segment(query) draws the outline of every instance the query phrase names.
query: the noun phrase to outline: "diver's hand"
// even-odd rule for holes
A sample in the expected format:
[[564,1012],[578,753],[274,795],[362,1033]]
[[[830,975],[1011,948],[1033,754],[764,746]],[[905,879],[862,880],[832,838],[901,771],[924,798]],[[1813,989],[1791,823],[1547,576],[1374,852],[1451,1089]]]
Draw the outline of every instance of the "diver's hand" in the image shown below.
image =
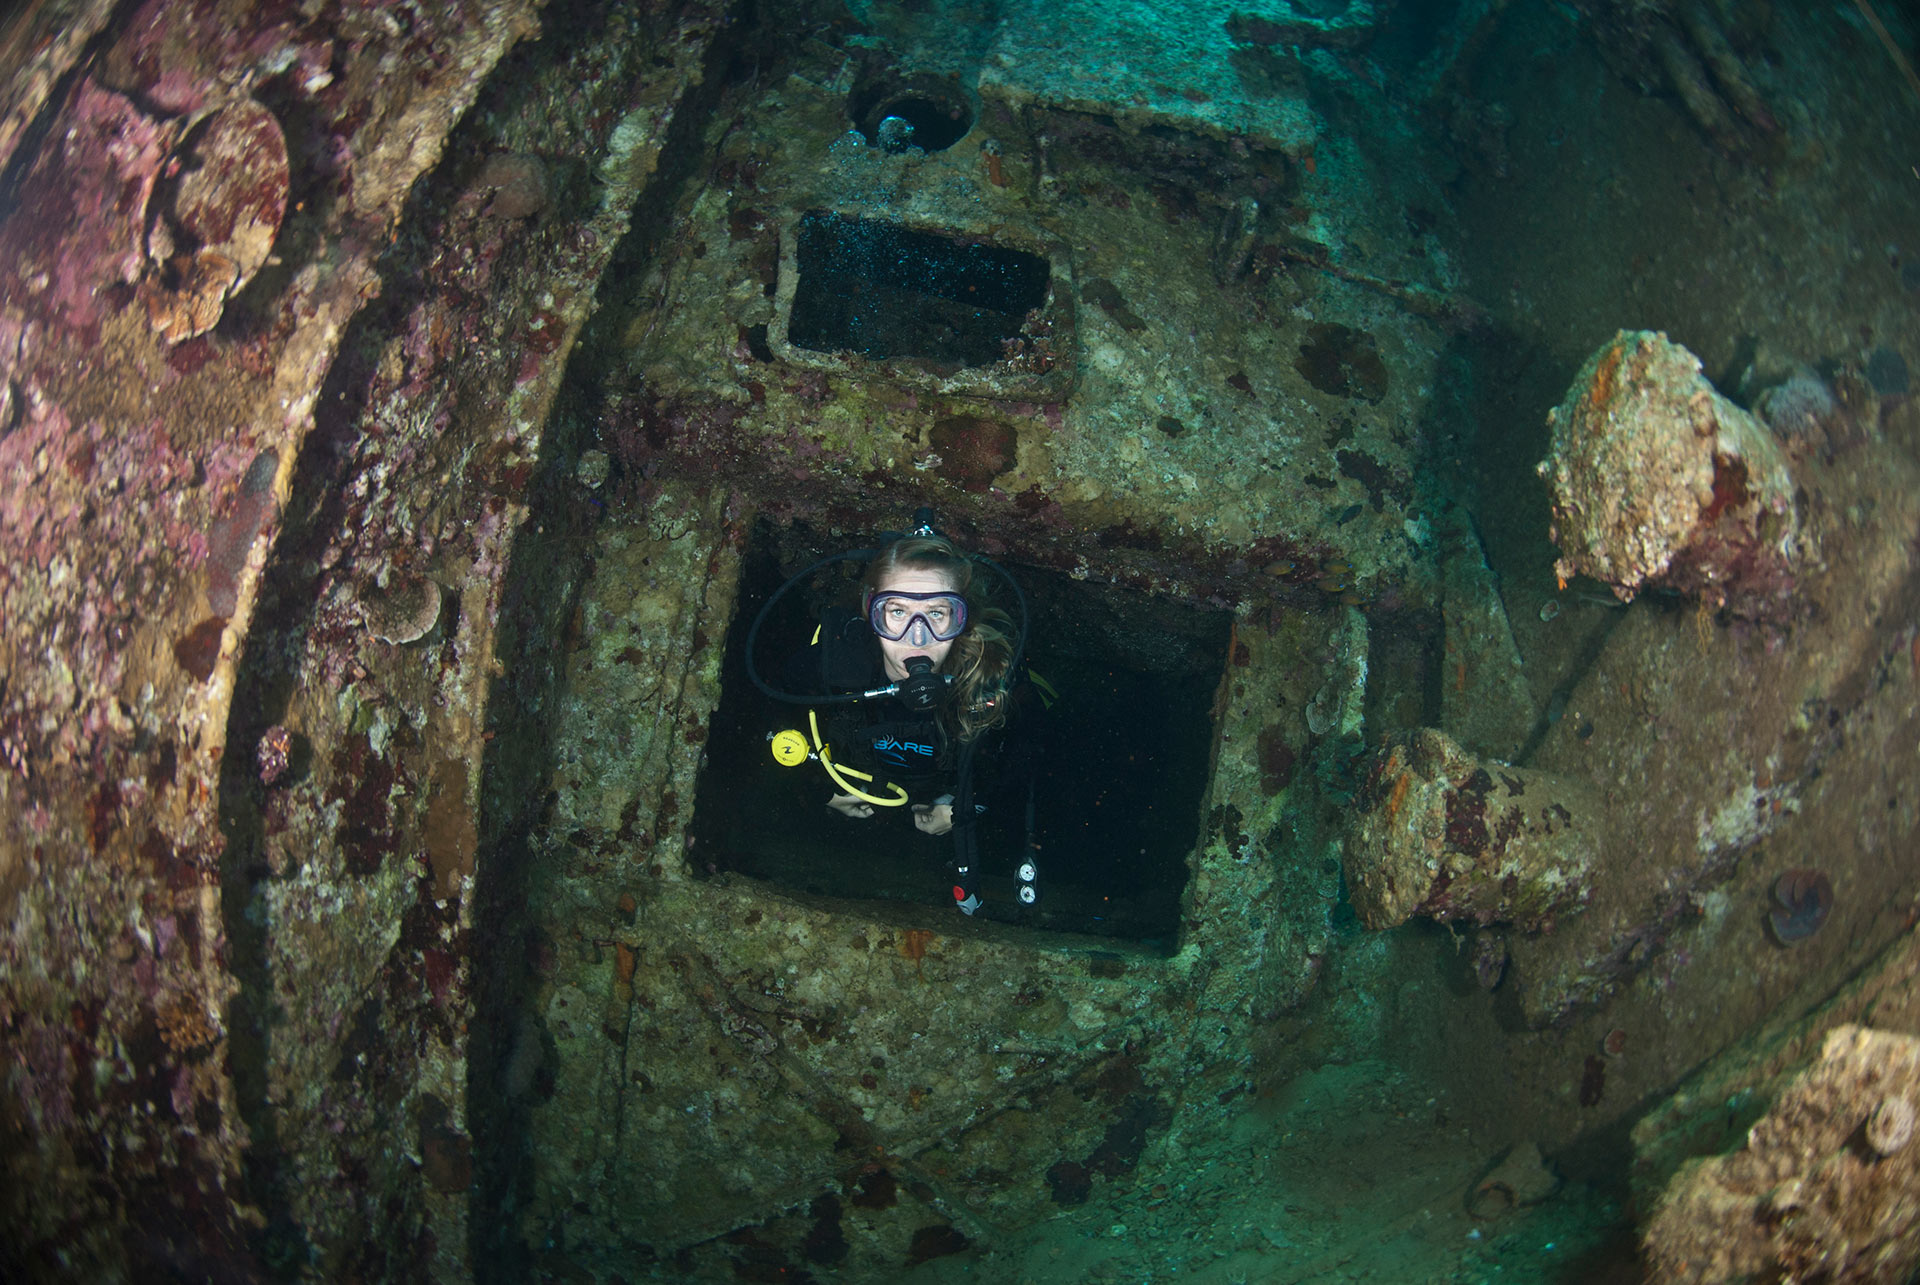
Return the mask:
[[953,829],[953,809],[951,804],[934,804],[932,805],[914,805],[912,809],[916,828],[923,833],[934,836],[944,835]]
[[849,794],[836,794],[829,801],[828,806],[844,816],[857,819],[868,818],[874,815],[874,807]]

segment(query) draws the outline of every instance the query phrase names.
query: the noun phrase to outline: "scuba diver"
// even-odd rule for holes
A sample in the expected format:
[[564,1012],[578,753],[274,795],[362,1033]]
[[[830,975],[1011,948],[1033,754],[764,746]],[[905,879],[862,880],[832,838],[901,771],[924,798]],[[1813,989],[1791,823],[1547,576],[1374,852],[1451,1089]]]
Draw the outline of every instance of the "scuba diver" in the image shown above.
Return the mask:
[[[747,666],[756,687],[779,701],[827,708],[827,734],[822,734],[820,708],[808,709],[810,738],[794,729],[769,736],[775,759],[789,766],[817,761],[831,780],[828,807],[846,818],[866,821],[886,809],[905,807],[922,835],[954,837],[952,900],[968,916],[982,905],[977,889],[977,765],[984,742],[1002,739],[1017,681],[1024,677],[1025,599],[1010,575],[989,559],[967,554],[933,529],[929,509],[916,514],[914,529],[881,547],[828,556],[786,582],[761,609],[746,640]],[[808,644],[786,659],[778,689],[762,678],[754,662],[757,633],[781,595],[825,565],[865,558],[858,609],[846,604],[823,612]],[[1019,625],[1007,611],[987,603],[987,567],[1011,588],[1022,612]],[[1021,901],[1033,902],[1036,871],[1029,852],[1018,867]]]

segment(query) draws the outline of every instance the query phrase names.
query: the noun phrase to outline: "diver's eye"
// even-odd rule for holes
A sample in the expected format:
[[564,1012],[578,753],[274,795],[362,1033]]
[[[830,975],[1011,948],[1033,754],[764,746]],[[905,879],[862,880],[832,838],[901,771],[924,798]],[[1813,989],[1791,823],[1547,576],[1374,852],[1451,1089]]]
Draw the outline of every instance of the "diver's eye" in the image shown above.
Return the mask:
[[933,607],[928,609],[927,614],[930,623],[937,628],[943,628],[950,620],[950,610],[943,607]]

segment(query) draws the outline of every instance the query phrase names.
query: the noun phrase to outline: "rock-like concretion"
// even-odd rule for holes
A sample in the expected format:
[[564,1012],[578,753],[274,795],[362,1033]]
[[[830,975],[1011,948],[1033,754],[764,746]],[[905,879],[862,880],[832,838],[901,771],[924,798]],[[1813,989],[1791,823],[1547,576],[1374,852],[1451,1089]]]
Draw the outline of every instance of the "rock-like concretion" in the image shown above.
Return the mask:
[[1748,1131],[1746,1145],[1733,1153],[1687,1164],[1669,1184],[1644,1238],[1651,1279],[1672,1282],[1713,1282],[1767,1279],[1872,1282],[1909,1279],[1920,1260],[1920,1205],[1912,1198],[1920,1173],[1920,1160],[1906,1145],[1912,1130],[1911,1096],[1920,1085],[1920,1038],[1843,1024],[1829,1032],[1816,1059],[1788,1086],[1767,1114]]
[[1389,928],[1419,913],[1442,921],[1509,922],[1525,930],[1543,930],[1585,904],[1598,849],[1600,807],[1585,783],[1472,757],[1437,729],[1424,729],[1388,743],[1376,758],[1345,840],[1345,866],[1355,909],[1369,929]]
[[1623,330],[1589,358],[1565,400],[1549,416],[1553,445],[1538,469],[1553,491],[1553,536],[1562,553],[1555,570],[1562,582],[1581,574],[1606,582],[1626,601],[1648,586],[1666,587],[1749,618],[1782,618],[1791,611],[1796,533],[1794,482],[1782,450],[1761,422],[1717,393],[1701,375],[1699,359],[1661,333]]

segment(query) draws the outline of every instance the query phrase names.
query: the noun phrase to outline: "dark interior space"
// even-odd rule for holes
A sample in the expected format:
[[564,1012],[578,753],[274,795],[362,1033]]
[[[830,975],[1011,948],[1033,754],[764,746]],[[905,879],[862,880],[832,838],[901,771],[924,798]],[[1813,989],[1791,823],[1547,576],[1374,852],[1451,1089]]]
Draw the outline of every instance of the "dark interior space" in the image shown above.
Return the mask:
[[930,153],[951,147],[970,131],[975,114],[965,95],[946,78],[923,76],[900,78],[886,75],[858,88],[848,101],[848,116],[870,144],[895,153],[914,148]]
[[[1010,567],[1027,596],[1032,625],[1026,666],[1039,680],[1023,687],[1013,722],[985,746],[978,775],[982,917],[1048,930],[1131,939],[1171,950],[1207,778],[1213,694],[1223,663],[1231,619],[1038,570]],[[814,895],[942,907],[948,900],[953,843],[917,833],[903,807],[861,821],[842,817],[823,806],[833,787],[817,763],[781,767],[769,752],[768,737],[781,729],[808,730],[808,707],[773,701],[749,682],[743,655],[748,624],[785,579],[772,526],[762,526],[748,563],[736,627],[730,632],[722,701],[710,728],[692,827],[695,871],[704,878],[731,871]],[[758,666],[772,680],[827,606],[856,598],[859,559],[827,567],[779,601],[760,630]],[[1015,871],[1029,851],[1039,871],[1035,903],[1019,904]],[[811,542],[796,532],[777,540],[788,551]],[[1003,584],[993,599],[1012,610]]]
[[874,219],[862,219],[815,211],[801,217],[797,238],[797,280],[788,332],[789,342],[799,348],[822,352],[851,351],[868,358],[913,357],[962,366],[988,366],[1003,359],[1005,344],[1018,336],[1028,314],[1046,303],[1050,274],[1047,259],[1020,249],[961,241]]

